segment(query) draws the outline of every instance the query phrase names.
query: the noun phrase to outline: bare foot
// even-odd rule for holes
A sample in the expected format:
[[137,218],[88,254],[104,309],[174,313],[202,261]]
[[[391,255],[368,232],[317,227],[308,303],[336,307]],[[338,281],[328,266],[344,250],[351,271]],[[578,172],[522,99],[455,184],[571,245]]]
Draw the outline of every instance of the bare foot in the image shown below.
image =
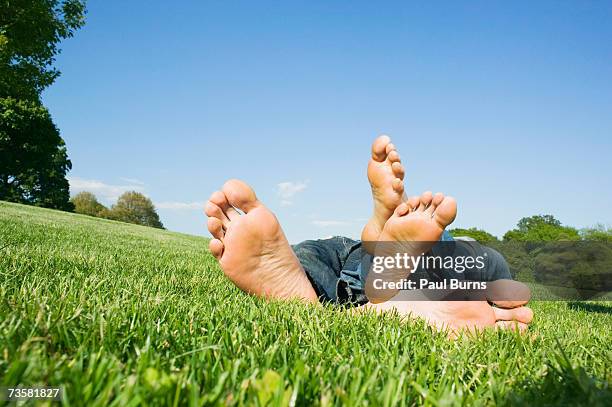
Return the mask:
[[[457,205],[454,198],[438,193],[434,196],[429,191],[424,193],[419,197],[412,197],[398,206],[385,224],[377,243],[364,242],[365,250],[377,257],[392,257],[399,255],[420,256],[429,251],[439,240],[444,230],[455,218],[457,210]],[[365,292],[370,301],[376,303],[387,301],[396,295],[399,290],[392,288],[379,289],[375,288],[375,280],[383,280],[388,288],[388,283],[397,283],[409,277],[410,273],[414,271],[407,268],[386,268],[382,274],[369,273],[366,282]]]
[[515,329],[524,332],[533,318],[533,313],[531,309],[524,306],[528,301],[514,301],[515,308],[506,309],[494,307],[485,301],[412,301],[392,300],[378,304],[369,303],[363,306],[364,310],[372,309],[379,313],[396,311],[403,317],[422,318],[431,326],[438,330],[448,330],[449,335],[454,338],[461,330],[476,331],[486,328]]
[[209,244],[210,251],[218,259],[222,269],[229,279],[245,292],[268,298],[287,299],[296,298],[318,303],[318,298],[297,258],[291,248],[274,214],[258,201],[254,191],[244,182],[237,180],[228,180],[220,191],[214,192],[205,206],[205,212],[208,217],[208,228],[213,237]]
[[391,216],[396,208],[402,201],[404,197],[404,185],[403,181],[405,173],[404,167],[401,163],[399,155],[388,136],[382,135],[375,139],[372,145],[372,151],[371,158],[368,164],[367,174],[371,187],[374,204],[374,211],[372,216],[362,231],[361,241],[376,241],[381,233],[386,222]]
[[[370,300],[362,309],[373,309],[378,312],[388,312],[394,310],[403,316],[421,318],[436,329],[447,329],[452,337],[462,329],[471,331],[489,327],[508,329],[526,330],[533,317],[533,312],[524,305],[528,302],[530,295],[528,287],[521,283],[515,282],[492,284],[492,288],[485,297],[503,308],[493,307],[486,301],[414,301],[416,295],[413,291],[385,290],[375,290],[372,283],[373,279],[382,277],[370,272],[366,284],[366,294]],[[373,250],[375,256],[393,256],[398,253],[405,253],[415,256],[421,255],[429,250],[440,238],[445,228],[454,221],[457,211],[456,200],[439,193],[434,196],[431,192],[425,192],[419,197],[413,197],[398,205],[386,223]],[[398,272],[394,270],[386,271],[383,281],[399,281],[408,277],[409,270],[403,269]]]

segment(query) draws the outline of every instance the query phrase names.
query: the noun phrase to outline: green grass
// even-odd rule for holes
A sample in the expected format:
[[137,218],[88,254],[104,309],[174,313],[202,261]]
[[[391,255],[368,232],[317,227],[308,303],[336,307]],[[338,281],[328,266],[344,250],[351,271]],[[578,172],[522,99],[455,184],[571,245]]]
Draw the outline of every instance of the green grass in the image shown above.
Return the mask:
[[294,402],[299,405],[416,405],[567,404],[610,405],[612,304],[608,303],[582,304],[559,302],[533,303],[536,319],[525,337],[511,332],[487,332],[477,337],[450,341],[419,322],[403,323],[395,316],[353,316],[337,308],[263,301],[243,294],[226,280],[207,248],[207,239],[78,215],[0,202],[0,383],[4,385],[63,385],[66,405],[125,405],[280,404]]

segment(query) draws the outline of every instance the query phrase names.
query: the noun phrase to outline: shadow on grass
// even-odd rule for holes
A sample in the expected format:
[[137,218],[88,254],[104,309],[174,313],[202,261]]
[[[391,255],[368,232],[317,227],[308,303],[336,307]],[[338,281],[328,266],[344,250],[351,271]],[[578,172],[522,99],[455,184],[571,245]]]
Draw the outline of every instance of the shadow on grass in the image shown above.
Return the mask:
[[573,301],[567,304],[568,308],[573,310],[602,313],[612,314],[612,305],[607,305],[598,303],[594,303]]
[[612,390],[608,381],[595,378],[589,375],[583,367],[579,366],[574,367],[559,344],[559,352],[554,355],[555,363],[551,362],[547,364],[548,368],[544,376],[527,381],[522,384],[522,390],[510,392],[505,399],[499,401],[498,404],[512,406],[556,406],[560,405],[583,406],[612,406]]

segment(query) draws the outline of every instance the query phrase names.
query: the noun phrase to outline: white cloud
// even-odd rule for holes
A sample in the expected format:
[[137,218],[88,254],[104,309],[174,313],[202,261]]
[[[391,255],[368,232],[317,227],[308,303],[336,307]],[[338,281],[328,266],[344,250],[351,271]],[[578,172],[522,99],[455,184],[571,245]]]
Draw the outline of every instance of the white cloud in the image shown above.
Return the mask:
[[134,178],[120,177],[119,179],[128,183],[131,184],[141,185],[144,186],[145,184],[144,182]]
[[351,222],[335,220],[314,220],[310,223],[318,227],[324,228],[332,226],[346,226],[351,224]]
[[115,185],[107,184],[101,181],[84,179],[77,177],[67,177],[70,185],[70,190],[72,194],[75,194],[82,191],[86,191],[91,192],[97,196],[102,201],[109,203],[114,203],[121,194],[128,191],[144,192],[144,186],[140,184],[136,184],[132,183],[128,185]]
[[293,181],[280,182],[282,183],[277,184],[277,193],[280,199],[281,206],[288,206],[293,204],[293,199],[296,194],[305,190],[307,186],[307,182],[303,181],[291,182]]
[[172,201],[168,202],[161,202],[155,203],[156,208],[160,209],[177,210],[203,210],[204,206],[204,202],[175,202]]

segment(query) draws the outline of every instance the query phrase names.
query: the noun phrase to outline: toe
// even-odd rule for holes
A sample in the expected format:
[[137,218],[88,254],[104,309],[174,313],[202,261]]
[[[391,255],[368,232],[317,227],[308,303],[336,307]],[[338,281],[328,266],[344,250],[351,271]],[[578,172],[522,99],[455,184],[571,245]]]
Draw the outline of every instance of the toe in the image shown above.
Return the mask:
[[456,216],[457,212],[457,204],[455,199],[451,197],[444,197],[441,203],[438,205],[433,214],[433,216],[436,221],[440,226],[440,227],[444,228],[451,224],[454,220]]
[[392,187],[395,192],[399,194],[403,194],[404,190],[404,185],[403,181],[399,178],[395,178],[392,182]]
[[410,208],[411,211],[413,211],[417,209],[420,203],[420,197],[416,196],[413,196],[409,198],[408,199],[406,202]]
[[228,181],[223,185],[222,190],[226,197],[230,205],[241,210],[246,213],[258,206],[259,206],[259,202],[253,189],[249,185],[242,181],[235,179],[233,179]]
[[229,225],[230,221],[222,210],[215,204],[208,200],[205,205],[205,214],[210,218],[216,218],[221,221],[226,230]]
[[403,165],[399,162],[393,162],[392,165],[392,170],[394,175],[398,178],[403,180],[405,175],[405,171]]
[[397,152],[396,149],[395,145],[392,143],[388,143],[385,149],[385,151],[387,156],[389,156],[393,151]]
[[435,210],[440,204],[443,200],[445,196],[441,193],[436,193],[433,197],[431,203],[427,209],[426,208],[426,213],[433,215],[433,214]]
[[432,205],[434,205],[437,207],[444,199],[444,194],[440,192],[439,192],[435,194],[432,201]]
[[419,210],[423,211],[430,205],[433,198],[432,192],[430,191],[426,191],[421,195],[420,199],[420,203]]
[[209,231],[214,238],[221,240],[225,237],[224,236],[223,224],[221,220],[217,218],[213,217],[209,217],[207,222],[207,226]]
[[[399,153],[395,150],[391,150],[387,156],[387,159],[392,163],[399,163],[401,160]],[[392,145],[391,143],[390,145]]]
[[241,215],[229,204],[226,195],[221,191],[216,191],[210,196],[209,201],[217,205],[224,213],[230,221]]
[[524,324],[529,324],[533,319],[533,312],[530,308],[526,307],[520,307],[512,309],[506,309],[494,307],[493,309],[495,314],[496,321],[517,321]]
[[221,208],[223,209],[229,206],[229,203],[228,203],[226,198],[222,191],[214,191],[209,198],[209,201],[215,204]]
[[209,249],[215,258],[220,259],[223,253],[224,246],[222,242],[218,239],[211,239],[209,243]]
[[395,215],[398,216],[403,216],[409,212],[411,210],[406,202],[404,202],[397,206],[397,207],[394,212]]
[[533,311],[528,307],[523,306],[515,309],[515,316],[517,321],[523,323],[528,324],[532,322],[533,320]]
[[375,139],[372,145],[372,158],[376,161],[381,162],[385,160],[387,155],[386,149],[390,142],[390,138],[386,135],[381,135]]

